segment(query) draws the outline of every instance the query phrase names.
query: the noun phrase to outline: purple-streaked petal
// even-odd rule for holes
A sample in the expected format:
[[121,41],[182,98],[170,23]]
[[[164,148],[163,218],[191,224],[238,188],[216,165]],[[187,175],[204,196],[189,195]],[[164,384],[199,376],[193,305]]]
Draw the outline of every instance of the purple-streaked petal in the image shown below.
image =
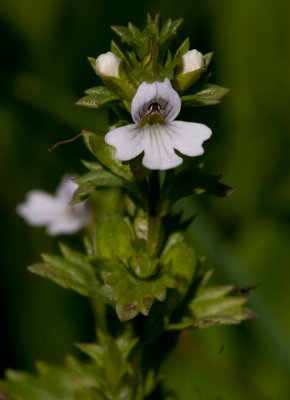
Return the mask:
[[182,162],[182,158],[178,156],[175,152],[169,135],[168,134],[166,125],[146,125],[143,129],[143,135],[142,144],[144,148],[144,157],[142,161],[143,165],[148,168],[154,170],[165,170],[173,168],[181,164]]
[[174,148],[180,152],[180,153],[191,157],[200,155],[204,153],[202,145],[205,140],[209,139],[212,133],[211,129],[204,124],[179,121],[173,121],[166,125],[168,135],[170,136],[171,142]]
[[155,102],[159,103],[164,110],[165,120],[170,121],[174,120],[179,113],[181,108],[181,102],[180,98],[178,94],[172,87],[169,79],[167,78],[162,82],[158,82],[158,81],[151,83],[144,82],[139,86],[135,95],[132,101],[131,110],[132,117],[135,123],[139,123],[142,118],[148,110],[149,105]]

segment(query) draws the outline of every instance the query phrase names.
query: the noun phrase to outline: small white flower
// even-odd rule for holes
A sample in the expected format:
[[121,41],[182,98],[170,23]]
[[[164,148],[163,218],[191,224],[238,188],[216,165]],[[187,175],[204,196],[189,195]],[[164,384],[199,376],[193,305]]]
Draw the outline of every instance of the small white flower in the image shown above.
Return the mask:
[[76,232],[85,226],[89,223],[89,211],[85,203],[74,205],[68,204],[71,200],[73,193],[78,187],[69,177],[64,177],[57,189],[55,195],[52,195],[43,191],[36,190],[30,191],[27,195],[25,202],[17,206],[17,213],[24,218],[27,223],[33,226],[45,226],[48,234],[52,236],[60,234],[71,234]]
[[119,68],[121,60],[121,59],[111,52],[107,52],[107,53],[101,55],[97,57],[95,65],[95,70],[97,74],[101,77],[112,77],[119,78]]
[[143,165],[148,168],[154,170],[165,170],[173,168],[181,164],[183,160],[174,150],[191,157],[201,155],[204,151],[202,147],[202,143],[211,136],[211,130],[203,124],[180,121],[174,121],[181,109],[181,101],[179,95],[172,87],[170,82],[167,78],[162,82],[155,82],[151,84],[144,82],[140,85],[132,101],[131,110],[132,117],[135,123],[114,129],[107,133],[105,137],[105,141],[116,148],[115,159],[123,161],[127,161],[133,159],[144,151]]
[[195,49],[189,51],[182,56],[182,64],[183,62],[182,72],[180,72],[184,74],[198,70],[204,67],[204,58],[202,54],[203,53],[201,53]]

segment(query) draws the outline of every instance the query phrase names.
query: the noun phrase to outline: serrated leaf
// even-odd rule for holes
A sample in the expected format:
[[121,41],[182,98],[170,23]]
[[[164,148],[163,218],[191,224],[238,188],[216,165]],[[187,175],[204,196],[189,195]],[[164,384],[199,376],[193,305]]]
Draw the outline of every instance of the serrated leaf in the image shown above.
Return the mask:
[[74,381],[74,376],[64,367],[52,366],[42,363],[37,363],[37,373],[36,375],[29,373],[11,370],[6,371],[6,381],[0,383],[0,390],[4,392],[4,394],[8,396],[8,399],[31,400],[53,400],[57,398],[60,398],[64,400],[75,400],[74,393],[77,385]]
[[77,105],[84,106],[92,108],[99,108],[109,103],[115,102],[119,102],[121,101],[120,97],[116,95],[113,91],[104,86],[97,86],[99,87],[94,87],[89,89],[84,92],[87,94],[76,102]]
[[169,239],[171,244],[170,246],[167,246],[167,249],[164,255],[162,256],[161,261],[162,264],[168,264],[172,273],[172,275],[178,279],[186,281],[188,285],[190,284],[194,275],[196,267],[196,256],[194,251],[192,247],[186,244],[182,235],[174,235],[175,239]]
[[224,96],[229,92],[229,89],[216,85],[209,84],[205,84],[200,91],[192,95],[187,95],[181,96],[181,100],[183,105],[186,106],[196,106],[213,105],[219,103]]
[[199,170],[195,169],[190,169],[188,170],[184,170],[177,174],[172,185],[172,189],[169,194],[169,197],[172,202],[174,202],[182,198],[195,193],[198,195],[202,194],[209,195],[214,195],[218,197],[223,197],[231,195],[234,191],[234,189],[227,185],[220,182],[221,175],[216,175],[202,174]]
[[95,190],[95,189],[105,187],[119,187],[126,188],[130,192],[136,194],[136,187],[129,182],[102,168],[103,169],[93,170],[88,172],[74,180],[78,185],[77,189],[74,193],[71,204],[75,204],[81,202]]
[[86,131],[85,130],[84,135],[85,142],[87,146],[92,153],[101,163],[115,174],[129,181],[134,181],[134,177],[128,165],[124,165],[119,161],[114,158],[114,148],[105,143],[103,135]]
[[95,270],[88,260],[90,259],[83,254],[73,250],[61,243],[61,250],[64,256],[64,257],[48,254],[42,254],[43,263],[34,264],[28,267],[30,271],[36,274],[50,279],[57,284],[67,289],[71,289],[85,296],[91,296],[102,299],[104,301],[108,300],[107,294],[102,290],[101,285],[97,278]]
[[171,275],[163,272],[161,272],[155,276],[149,279],[139,279],[131,273],[131,271],[125,267],[123,263],[115,261],[107,260],[106,264],[100,260],[99,264],[99,268],[102,269],[102,278],[105,286],[104,290],[108,293],[110,293],[110,301],[115,304],[116,311],[118,316],[121,321],[126,321],[131,319],[140,313],[147,316],[155,299],[162,301],[166,298],[166,294],[167,288],[172,288],[176,285],[175,281]]
[[252,311],[244,307],[248,297],[233,295],[232,293],[233,285],[215,286],[207,286],[207,282],[211,274],[211,270],[203,276],[199,278],[199,286],[195,290],[192,297],[187,306],[187,311],[183,311],[183,317],[181,317],[179,321],[174,321],[172,324],[168,323],[168,329],[183,329],[186,327],[202,328],[214,325],[227,324],[237,324],[244,320],[252,318],[256,316]]

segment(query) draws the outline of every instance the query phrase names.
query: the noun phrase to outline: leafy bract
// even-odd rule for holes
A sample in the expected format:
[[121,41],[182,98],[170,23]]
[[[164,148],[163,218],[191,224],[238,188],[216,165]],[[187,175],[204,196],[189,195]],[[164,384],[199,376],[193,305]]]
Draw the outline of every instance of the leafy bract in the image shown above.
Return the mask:
[[81,106],[85,106],[91,108],[99,108],[105,105],[107,105],[113,103],[121,102],[121,100],[119,96],[115,94],[112,90],[104,86],[98,86],[89,89],[85,91],[86,95],[77,101],[76,104]]
[[237,295],[233,292],[233,285],[215,286],[208,286],[207,283],[213,271],[209,271],[202,276],[198,285],[195,284],[192,290],[193,292],[190,297],[179,321],[175,321],[172,323],[168,323],[167,329],[202,328],[215,325],[228,324],[237,324],[249,318],[253,318],[257,315],[243,305],[248,301],[247,296]]
[[220,103],[221,99],[229,92],[229,89],[217,85],[211,84],[205,84],[199,91],[194,94],[190,94],[181,96],[181,101],[184,106],[203,106],[212,105]]
[[128,360],[137,342],[137,340],[125,335],[120,336],[116,340],[104,335],[99,335],[99,344],[78,344],[77,347],[89,357],[87,361],[79,361],[74,357],[68,356],[64,364],[59,366],[51,365],[41,362],[36,363],[36,373],[28,373],[20,371],[8,370],[6,373],[6,380],[0,383],[0,396],[4,396],[12,400],[53,400],[57,399],[68,400],[106,400],[112,398],[120,398],[121,394],[126,394],[126,399],[131,400],[135,400],[135,391],[140,389],[143,393],[144,389],[138,378],[138,373],[132,369]]
[[114,158],[114,151],[113,147],[106,144],[104,140],[104,135],[98,133],[94,133],[85,131],[83,133],[86,145],[94,156],[98,159],[100,163],[110,170],[112,173],[129,181],[133,181],[134,177],[128,165],[123,164],[119,161]]

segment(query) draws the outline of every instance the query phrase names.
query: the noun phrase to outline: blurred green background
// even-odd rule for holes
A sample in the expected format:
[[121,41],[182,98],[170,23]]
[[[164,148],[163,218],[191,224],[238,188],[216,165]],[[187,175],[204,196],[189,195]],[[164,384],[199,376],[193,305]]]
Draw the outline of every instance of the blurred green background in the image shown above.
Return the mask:
[[[212,82],[230,88],[231,92],[221,105],[191,111],[190,119],[208,124],[214,131],[213,137],[206,145],[206,170],[213,173],[223,173],[223,180],[238,190],[228,199],[206,199],[196,206],[199,211],[197,219],[188,232],[188,238],[205,257],[207,266],[215,269],[215,280],[221,283],[235,283],[238,287],[258,285],[250,297],[250,306],[259,314],[258,318],[235,327],[217,327],[184,334],[177,349],[164,366],[164,375],[184,400],[196,398],[207,400],[286,400],[290,398],[290,264],[289,260],[290,238],[290,136],[289,132],[290,52],[290,25],[289,2],[285,0],[261,0],[241,1],[219,0],[187,1],[153,0],[142,2],[127,0],[121,2],[92,0],[0,0],[1,51],[0,76],[0,159],[1,191],[0,202],[1,240],[0,297],[1,302],[0,351],[0,372],[2,377],[6,368],[33,369],[33,360],[40,359],[59,363],[67,352],[73,352],[73,342],[93,339],[92,317],[86,300],[28,273],[26,266],[39,260],[39,252],[57,251],[57,241],[47,237],[43,229],[30,228],[15,213],[15,206],[23,201],[27,191],[37,188],[53,192],[65,172],[82,172],[80,158],[89,158],[81,140],[60,147],[50,154],[47,149],[59,140],[71,138],[82,129],[96,129],[104,127],[106,112],[77,108],[74,104],[86,88],[97,85],[98,79],[85,59],[108,51],[112,35],[109,25],[126,25],[130,21],[143,28],[147,11],[159,12],[164,19],[184,17],[184,23],[179,32],[179,42],[186,36],[191,37],[191,47],[204,52],[214,51]],[[64,241],[79,244],[78,238],[63,237]],[[187,207],[193,206],[189,200]]]

